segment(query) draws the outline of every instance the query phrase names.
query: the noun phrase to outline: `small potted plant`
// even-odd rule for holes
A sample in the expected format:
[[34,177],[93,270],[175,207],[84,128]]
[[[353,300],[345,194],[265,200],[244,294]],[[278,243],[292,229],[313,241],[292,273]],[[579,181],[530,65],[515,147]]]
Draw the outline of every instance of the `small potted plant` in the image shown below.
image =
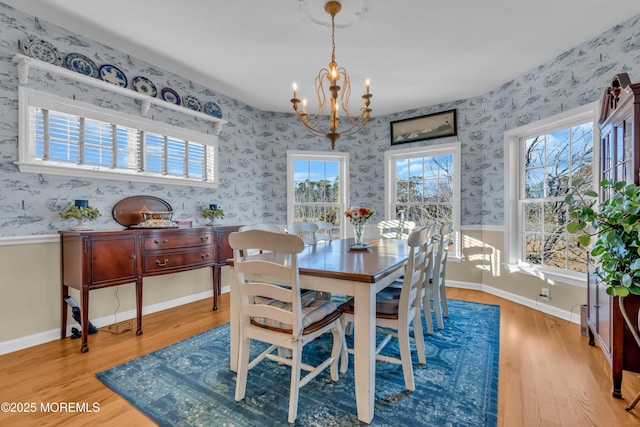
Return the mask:
[[223,219],[224,217],[224,211],[215,204],[211,204],[208,208],[203,210],[202,217],[210,220],[207,226],[213,226],[216,218]]
[[90,228],[84,224],[85,219],[91,221],[102,215],[97,208],[89,207],[87,201],[78,200],[75,204],[70,203],[63,212],[59,212],[59,216],[63,219],[76,219],[77,223],[70,230],[86,230]]

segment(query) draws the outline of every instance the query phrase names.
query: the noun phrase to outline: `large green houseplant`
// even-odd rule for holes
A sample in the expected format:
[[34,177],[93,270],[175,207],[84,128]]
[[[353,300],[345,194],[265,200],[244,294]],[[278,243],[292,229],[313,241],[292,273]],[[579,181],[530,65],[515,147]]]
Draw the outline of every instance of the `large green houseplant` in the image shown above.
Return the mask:
[[575,188],[567,194],[565,201],[569,208],[571,220],[567,227],[569,232],[582,234],[578,237],[580,244],[590,248],[590,253],[595,261],[595,273],[600,279],[608,295],[620,297],[618,301],[621,312],[636,341],[640,344],[640,338],[625,309],[624,298],[630,295],[640,295],[640,186],[622,181],[603,180],[600,184],[602,191],[611,196],[598,203],[598,193],[591,190],[581,193]]
[[640,295],[640,186],[620,181],[605,181],[600,184],[604,192],[610,192],[612,196],[598,204],[598,194],[591,190],[580,193],[575,189],[567,194],[564,202],[568,203],[571,220],[566,229],[572,233],[581,233],[578,239],[583,246],[590,247],[590,253],[598,262],[595,272],[606,286],[607,295],[624,297],[630,294]]

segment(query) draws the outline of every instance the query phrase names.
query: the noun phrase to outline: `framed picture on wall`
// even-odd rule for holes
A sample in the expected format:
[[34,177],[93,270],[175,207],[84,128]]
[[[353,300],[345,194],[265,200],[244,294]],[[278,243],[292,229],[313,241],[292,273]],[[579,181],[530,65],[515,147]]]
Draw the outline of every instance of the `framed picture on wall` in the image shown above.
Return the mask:
[[457,130],[456,109],[407,119],[390,122],[391,145],[400,144],[424,140],[453,136],[457,135]]

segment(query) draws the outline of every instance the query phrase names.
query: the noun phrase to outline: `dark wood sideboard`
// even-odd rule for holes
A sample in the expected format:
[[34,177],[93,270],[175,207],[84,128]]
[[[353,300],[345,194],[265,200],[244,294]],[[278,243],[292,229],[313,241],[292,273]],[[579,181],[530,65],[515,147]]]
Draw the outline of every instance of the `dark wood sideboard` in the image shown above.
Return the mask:
[[81,352],[88,352],[89,294],[91,290],[131,283],[135,283],[136,301],[137,335],[142,334],[142,311],[143,277],[162,275],[206,267],[212,267],[213,309],[216,310],[220,288],[221,269],[232,256],[232,251],[228,244],[228,234],[238,230],[239,226],[213,226],[215,227],[168,229],[133,229],[101,231],[60,231],[61,257],[61,338],[66,338],[68,308],[65,299],[69,294],[69,287],[80,290],[82,342]]

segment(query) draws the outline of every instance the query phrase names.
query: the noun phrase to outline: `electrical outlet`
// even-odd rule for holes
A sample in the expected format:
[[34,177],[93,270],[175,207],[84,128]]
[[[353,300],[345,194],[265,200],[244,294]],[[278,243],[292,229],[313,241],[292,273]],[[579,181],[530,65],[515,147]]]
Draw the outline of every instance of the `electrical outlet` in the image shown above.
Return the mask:
[[543,300],[547,300],[547,302],[550,298],[550,292],[548,288],[542,288],[541,293],[540,291],[540,296]]

